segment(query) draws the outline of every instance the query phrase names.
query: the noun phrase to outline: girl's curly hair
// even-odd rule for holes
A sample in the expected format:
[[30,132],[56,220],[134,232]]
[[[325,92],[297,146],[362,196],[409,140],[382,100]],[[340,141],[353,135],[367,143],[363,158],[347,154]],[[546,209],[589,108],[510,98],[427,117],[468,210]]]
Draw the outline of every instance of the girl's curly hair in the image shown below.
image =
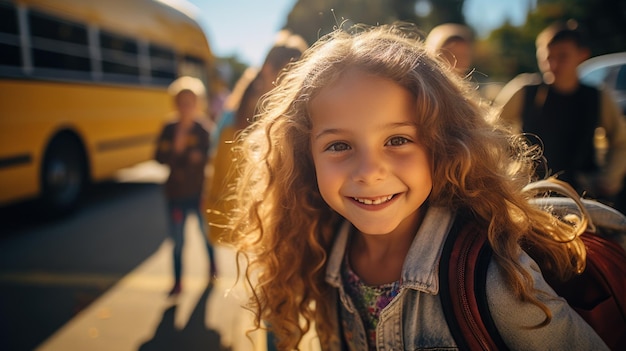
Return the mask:
[[529,195],[521,189],[532,180],[537,151],[498,123],[496,112],[481,102],[473,86],[450,71],[449,66],[425,51],[420,34],[413,26],[404,23],[335,31],[319,40],[279,77],[276,87],[261,100],[259,112],[251,125],[238,136],[234,147],[237,157],[236,176],[238,180],[231,198],[236,204],[230,216],[232,241],[247,260],[244,274],[253,294],[249,306],[256,314],[256,326],[260,328],[266,323],[277,338],[280,349],[295,349],[314,321],[323,346],[336,341],[329,303],[332,290],[324,281],[327,257],[337,226],[343,219],[323,201],[318,189],[311,152],[309,103],[321,90],[339,80],[347,70],[356,69],[391,80],[408,90],[414,96],[417,112],[415,119],[419,135],[432,159],[433,187],[428,204],[471,213],[481,227],[486,230],[496,258],[504,270],[507,280],[521,299],[533,303],[545,311],[547,324],[551,318],[550,311],[535,296],[531,277],[519,266],[520,243],[549,252],[548,262],[564,276],[584,265],[584,252],[577,238],[564,245],[553,239],[568,236],[568,228],[548,213],[529,204]]

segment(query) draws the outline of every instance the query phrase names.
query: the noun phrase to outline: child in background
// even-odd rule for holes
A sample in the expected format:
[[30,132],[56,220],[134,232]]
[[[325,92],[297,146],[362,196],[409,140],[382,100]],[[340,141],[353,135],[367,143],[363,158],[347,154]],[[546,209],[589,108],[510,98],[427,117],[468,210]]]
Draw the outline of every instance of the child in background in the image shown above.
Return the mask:
[[187,217],[190,213],[196,215],[200,226],[200,230],[207,249],[211,275],[216,276],[216,268],[213,248],[208,239],[204,217],[200,212],[203,207],[201,196],[205,179],[205,167],[208,161],[209,133],[200,122],[202,114],[201,103],[206,96],[205,87],[200,80],[190,77],[181,77],[172,83],[168,90],[174,101],[177,114],[177,120],[165,126],[157,142],[155,159],[160,163],[167,165],[170,169],[170,173],[165,185],[165,195],[167,200],[169,227],[169,232],[174,244],[173,255],[174,279],[174,285],[169,294],[171,296],[181,293],[182,263],[182,253],[184,241],[184,229]]
[[405,25],[354,28],[353,34],[338,30],[316,42],[278,81],[277,87],[262,100],[258,116],[236,141],[241,168],[234,197],[237,202],[231,214],[232,242],[239,246],[240,254],[248,259],[246,279],[253,291],[250,307],[256,312],[258,328],[266,323],[275,335],[279,349],[294,349],[314,322],[323,350],[377,350],[453,349],[457,347],[443,313],[439,293],[439,259],[445,239],[454,221],[467,221],[487,232],[494,254],[485,284],[491,316],[509,349],[607,349],[604,343],[585,321],[547,285],[536,264],[521,248],[519,243],[543,250],[562,276],[572,275],[584,262],[584,250],[578,237],[566,245],[556,242],[569,235],[570,229],[543,210],[532,206],[521,189],[532,179],[534,150],[499,125],[493,113],[473,99],[473,88],[452,71],[450,66],[428,53],[415,28]]
[[[574,20],[565,23],[557,22],[547,27],[536,37],[536,49],[537,63],[544,78],[521,87],[508,98],[506,90],[496,100],[495,104],[502,104],[501,118],[519,132],[534,136],[533,140],[543,146],[544,156],[547,162],[547,173],[559,174],[559,178],[571,184],[581,194],[600,199],[608,203],[618,202],[618,209],[626,211],[616,198],[622,188],[626,174],[626,122],[619,107],[608,91],[598,89],[581,83],[578,76],[578,66],[590,56],[587,38]],[[599,157],[596,132],[597,127],[603,128],[606,157]],[[525,80],[517,77],[511,85]]]
[[[302,52],[309,46],[301,36],[293,34],[288,30],[281,30],[277,35],[275,42],[267,54],[260,68],[248,67],[244,72],[235,85],[232,92],[227,98],[224,104],[224,112],[212,134],[213,142],[220,146],[223,141],[232,141],[232,128],[239,129],[245,128],[254,114],[257,103],[261,96],[273,88],[275,80],[288,63],[298,60]],[[223,129],[230,129],[226,139],[222,135]],[[213,149],[217,145],[212,145]]]
[[425,41],[426,48],[430,53],[441,56],[459,75],[463,76],[467,75],[471,67],[473,56],[474,35],[471,29],[465,25],[453,23],[446,23],[434,27],[429,33]]
[[[247,69],[233,91],[233,96],[227,100],[228,106],[232,106],[232,110],[224,114],[218,125],[217,131],[211,136],[219,139],[212,162],[214,170],[210,189],[208,189],[206,218],[211,228],[211,238],[221,241],[228,222],[227,211],[232,208],[232,201],[227,197],[230,189],[233,185],[231,174],[236,166],[233,162],[233,156],[231,152],[232,142],[237,132],[248,126],[249,122],[254,116],[257,104],[262,95],[271,90],[276,79],[283,69],[291,62],[297,61],[307,46],[303,38],[288,31],[284,30],[279,33],[277,40],[267,54],[263,64],[259,70]],[[240,83],[245,85],[245,89]]]

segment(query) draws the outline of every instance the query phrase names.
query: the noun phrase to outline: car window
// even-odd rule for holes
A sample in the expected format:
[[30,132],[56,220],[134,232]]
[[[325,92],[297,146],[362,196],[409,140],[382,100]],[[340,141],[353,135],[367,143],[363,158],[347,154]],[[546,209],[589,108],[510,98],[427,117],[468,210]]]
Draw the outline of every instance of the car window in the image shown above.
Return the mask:
[[601,67],[594,70],[590,71],[580,78],[583,83],[597,87],[603,84],[609,72],[609,67]]
[[625,91],[626,91],[626,64],[620,66],[619,71],[617,75],[615,87],[616,90]]

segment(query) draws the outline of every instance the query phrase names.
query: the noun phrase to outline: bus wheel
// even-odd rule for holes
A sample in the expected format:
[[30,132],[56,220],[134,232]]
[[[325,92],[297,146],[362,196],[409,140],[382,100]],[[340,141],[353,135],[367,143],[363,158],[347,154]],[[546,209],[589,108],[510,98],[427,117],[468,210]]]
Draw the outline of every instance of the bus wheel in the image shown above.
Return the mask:
[[74,210],[85,187],[86,180],[86,166],[81,144],[75,139],[71,137],[60,137],[53,140],[46,152],[42,170],[42,198],[43,210],[50,215],[61,215],[66,214]]

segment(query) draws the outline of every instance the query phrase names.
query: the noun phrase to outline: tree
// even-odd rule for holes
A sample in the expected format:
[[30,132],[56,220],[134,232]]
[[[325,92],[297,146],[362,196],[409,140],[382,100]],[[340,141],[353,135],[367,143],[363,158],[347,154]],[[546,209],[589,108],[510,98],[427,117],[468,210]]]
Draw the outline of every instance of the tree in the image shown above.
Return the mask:
[[[425,0],[298,0],[289,14],[284,28],[302,36],[310,45],[323,35],[339,27],[346,28],[355,23],[362,23],[372,25],[392,23],[399,20],[416,24],[425,33],[437,24],[448,22],[465,23],[462,11],[464,0],[439,0],[435,1]],[[421,17],[416,14],[415,7],[418,2],[425,3],[430,9],[430,13]]]
[[614,0],[538,0],[537,7],[528,13],[525,24],[520,27],[515,27],[507,23],[496,29],[481,43],[482,50],[476,64],[491,76],[500,79],[509,79],[520,73],[537,71],[535,51],[535,38],[544,28],[556,21],[565,21],[573,19],[578,22],[580,27],[587,34],[593,56],[614,52],[626,51],[626,1]]
[[475,54],[474,63],[477,71],[481,75],[474,75],[478,80],[499,81],[506,81],[521,72],[532,72],[536,71],[536,64],[534,42],[534,37],[526,35],[522,29],[514,26],[510,22],[506,21],[501,27],[491,32],[489,36],[485,39],[477,41],[475,45]]
[[431,11],[425,16],[419,18],[419,24],[422,29],[429,31],[436,26],[443,23],[456,23],[465,24],[466,22],[462,11],[465,0],[420,0],[430,3]]
[[393,12],[391,5],[388,1],[382,0],[298,0],[288,16],[285,28],[290,30],[294,33],[300,35],[310,44],[314,43],[318,38],[328,33],[341,26],[348,27],[354,23],[362,23],[372,25],[392,22],[397,18]]

